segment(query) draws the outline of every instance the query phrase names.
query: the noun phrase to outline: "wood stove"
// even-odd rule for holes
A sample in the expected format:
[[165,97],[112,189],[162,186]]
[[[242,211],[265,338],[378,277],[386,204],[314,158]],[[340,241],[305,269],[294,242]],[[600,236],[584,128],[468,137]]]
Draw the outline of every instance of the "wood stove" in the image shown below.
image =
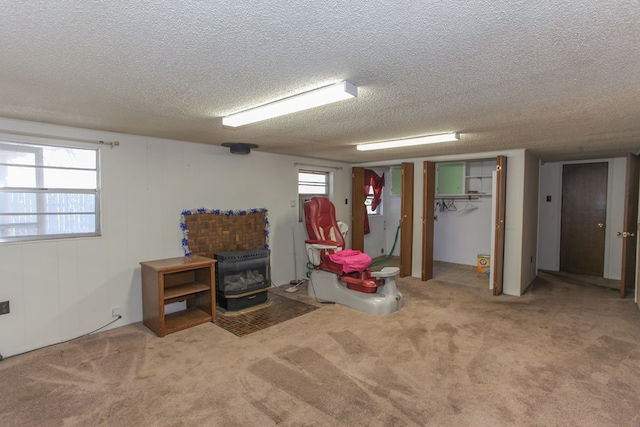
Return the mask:
[[216,299],[219,306],[229,311],[236,311],[266,303],[268,290],[271,284],[270,275],[270,253],[269,249],[256,248],[247,250],[215,253],[213,258],[217,260],[216,267]]

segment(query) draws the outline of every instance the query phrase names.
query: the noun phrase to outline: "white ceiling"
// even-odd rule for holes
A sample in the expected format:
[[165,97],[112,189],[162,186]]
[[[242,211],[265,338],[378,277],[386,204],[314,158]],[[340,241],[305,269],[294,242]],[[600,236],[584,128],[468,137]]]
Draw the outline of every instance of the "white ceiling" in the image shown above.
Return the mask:
[[[12,118],[220,145],[225,142],[248,142],[260,145],[259,151],[359,163],[413,157],[530,148],[545,161],[616,156],[640,150],[640,2],[636,0],[576,1],[477,0],[472,2],[439,0],[425,1],[351,0],[347,1],[241,0],[230,1],[158,0],[151,2],[120,0],[63,1],[59,0],[1,1],[0,52],[0,117]],[[357,99],[233,129],[222,128],[221,117],[238,110],[345,79],[359,86]],[[461,142],[391,150],[356,152],[357,143],[451,131],[461,132]]]

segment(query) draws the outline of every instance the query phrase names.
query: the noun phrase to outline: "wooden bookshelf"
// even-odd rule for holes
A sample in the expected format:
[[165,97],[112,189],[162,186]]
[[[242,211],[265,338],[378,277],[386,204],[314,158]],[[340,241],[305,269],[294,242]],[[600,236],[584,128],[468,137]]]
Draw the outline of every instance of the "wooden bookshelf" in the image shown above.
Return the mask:
[[[195,255],[190,257],[183,257],[141,262],[143,309],[143,324],[160,337],[200,324],[214,321],[216,313],[215,290],[215,259]],[[186,301],[187,308],[181,311],[165,315],[165,305],[180,301]]]

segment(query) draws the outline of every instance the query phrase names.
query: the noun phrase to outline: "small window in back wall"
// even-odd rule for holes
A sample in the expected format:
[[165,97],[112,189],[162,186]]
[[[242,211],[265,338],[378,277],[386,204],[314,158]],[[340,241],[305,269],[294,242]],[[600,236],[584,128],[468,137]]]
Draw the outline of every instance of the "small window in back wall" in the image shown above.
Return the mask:
[[382,215],[382,202],[377,206],[375,210],[373,209],[372,208],[372,204],[374,196],[374,192],[373,187],[370,187],[369,193],[367,197],[365,199],[365,204],[366,210],[368,215]]
[[303,204],[313,196],[329,196],[329,172],[314,170],[306,170],[300,169],[298,172],[298,192],[299,222],[303,222]]
[[41,145],[0,141],[0,242],[5,242],[74,237],[100,236],[100,206],[98,150],[49,145]]

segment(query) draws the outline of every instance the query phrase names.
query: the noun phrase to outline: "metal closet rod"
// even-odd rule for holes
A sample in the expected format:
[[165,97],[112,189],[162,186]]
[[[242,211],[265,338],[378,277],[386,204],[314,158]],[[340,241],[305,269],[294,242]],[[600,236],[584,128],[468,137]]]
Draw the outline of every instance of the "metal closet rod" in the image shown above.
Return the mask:
[[445,200],[478,200],[480,199],[479,195],[454,195],[450,196],[438,196],[434,197],[434,199]]
[[3,133],[15,135],[56,139],[70,141],[106,145],[111,146],[111,148],[116,147],[120,145],[120,141],[113,141],[93,140],[53,135],[42,134],[9,130],[0,129],[0,133]]

